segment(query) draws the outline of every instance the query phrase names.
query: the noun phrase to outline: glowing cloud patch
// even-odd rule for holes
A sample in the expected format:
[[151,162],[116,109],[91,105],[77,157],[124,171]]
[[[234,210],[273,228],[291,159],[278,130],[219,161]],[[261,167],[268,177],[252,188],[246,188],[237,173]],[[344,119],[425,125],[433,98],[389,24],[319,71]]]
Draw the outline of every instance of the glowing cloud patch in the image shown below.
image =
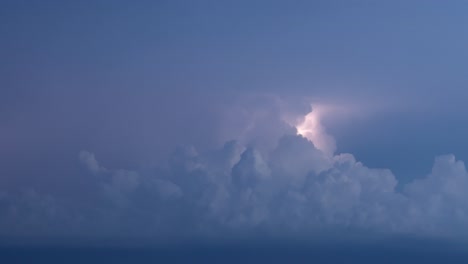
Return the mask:
[[309,113],[295,126],[298,134],[306,138],[313,143],[315,147],[323,152],[328,155],[332,156],[336,150],[336,146],[335,141],[333,137],[327,134],[325,129],[322,125],[320,121],[322,116],[325,112],[327,108],[316,105],[312,105],[312,111]]

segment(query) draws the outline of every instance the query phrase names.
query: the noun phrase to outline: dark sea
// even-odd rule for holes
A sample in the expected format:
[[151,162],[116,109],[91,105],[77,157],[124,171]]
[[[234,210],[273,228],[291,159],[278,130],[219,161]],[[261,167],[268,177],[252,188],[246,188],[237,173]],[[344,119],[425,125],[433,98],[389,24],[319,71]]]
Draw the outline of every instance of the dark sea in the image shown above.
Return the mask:
[[381,244],[369,245],[341,244],[337,245],[283,244],[273,244],[269,243],[261,244],[179,245],[151,247],[99,247],[27,246],[5,246],[0,249],[0,263],[11,264],[21,263],[54,264],[75,264],[79,263],[94,264],[107,263],[111,264],[130,263],[136,264],[141,263],[325,263],[329,264],[338,263],[421,263],[425,264],[436,263],[468,263],[468,251],[460,247],[435,243],[426,243],[422,241],[418,244]]

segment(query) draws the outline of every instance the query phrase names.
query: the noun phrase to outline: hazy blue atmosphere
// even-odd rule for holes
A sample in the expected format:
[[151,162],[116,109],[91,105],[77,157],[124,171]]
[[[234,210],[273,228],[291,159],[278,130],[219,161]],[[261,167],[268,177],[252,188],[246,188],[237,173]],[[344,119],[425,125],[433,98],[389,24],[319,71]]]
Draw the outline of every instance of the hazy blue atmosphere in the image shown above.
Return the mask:
[[0,259],[25,263],[56,263],[70,258],[77,263],[143,263],[153,260],[175,262],[330,263],[465,263],[468,255],[468,172],[463,161],[468,161],[468,48],[468,1],[353,1],[218,1],[120,1],[1,0],[0,5]]

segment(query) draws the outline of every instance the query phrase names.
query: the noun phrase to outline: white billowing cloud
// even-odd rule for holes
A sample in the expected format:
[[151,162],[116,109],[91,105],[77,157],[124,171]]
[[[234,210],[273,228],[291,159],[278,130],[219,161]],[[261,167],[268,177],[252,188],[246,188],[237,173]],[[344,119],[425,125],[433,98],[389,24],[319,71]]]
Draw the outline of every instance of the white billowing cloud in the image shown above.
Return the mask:
[[243,152],[239,161],[232,169],[231,178],[233,185],[241,189],[246,188],[252,187],[261,182],[268,179],[271,175],[271,173],[267,163],[263,159],[260,153],[253,148],[249,148]]
[[280,98],[273,96],[252,96],[254,97],[242,98],[241,102],[237,102],[234,106],[226,107],[223,114],[224,117],[221,122],[219,132],[222,138],[226,141],[234,139],[243,146],[254,145],[257,150],[262,153],[270,151],[275,145],[280,137],[286,134],[294,133],[295,128],[283,120],[284,103]]
[[[87,167],[89,171],[100,176],[98,183],[103,195],[109,199],[113,204],[122,207],[126,207],[131,206],[131,201],[130,197],[142,187],[143,184],[146,189],[149,188],[163,198],[178,197],[182,195],[182,192],[178,186],[168,180],[144,177],[135,171],[121,169],[111,170],[101,166],[95,158],[95,154],[85,151],[81,151],[79,155],[81,162]],[[182,157],[182,162],[187,166],[196,166],[196,164],[192,164],[188,157]],[[189,156],[196,156],[197,154],[193,148],[189,148]]]
[[99,182],[100,187],[102,190],[104,195],[108,197],[112,201],[116,204],[123,206],[128,205],[129,202],[126,196],[137,189],[140,184],[140,177],[137,172],[120,169],[112,171],[100,165],[96,159],[94,154],[87,151],[81,151],[79,154],[79,159],[86,167],[91,173],[100,175]]
[[136,190],[140,184],[140,177],[137,172],[132,171],[128,171],[119,169],[111,173],[108,180],[102,183],[102,187],[104,194],[110,198],[115,204],[122,206],[128,206],[130,202],[127,197],[130,194]]
[[331,168],[333,164],[333,158],[326,155],[321,151],[314,147],[313,143],[300,136],[290,135],[286,135],[279,139],[277,146],[271,153],[269,156],[271,165],[275,172],[280,177],[291,179],[303,180],[309,172],[319,173]]
[[93,173],[96,174],[102,171],[105,171],[105,168],[101,167],[97,161],[94,154],[86,151],[81,151],[79,154],[79,158],[82,163]]
[[305,192],[309,201],[315,201],[324,223],[363,228],[369,228],[381,225],[382,228],[391,221],[385,209],[381,209],[387,207],[393,200],[397,200],[399,195],[395,193],[397,181],[393,174],[388,170],[384,169],[371,169],[356,161],[352,155],[348,154],[342,154],[334,157],[334,162],[332,168],[326,172],[316,175],[310,175],[305,188]]
[[450,154],[436,158],[432,171],[428,176],[403,186],[402,191],[396,191],[397,179],[389,169],[368,168],[348,153],[334,154],[334,148],[321,148],[312,139],[297,135],[293,129],[284,132],[274,144],[257,147],[254,141],[228,141],[220,149],[200,153],[192,146],[181,147],[175,151],[164,168],[145,168],[141,170],[110,169],[100,164],[91,152],[81,151],[78,158],[93,176],[97,199],[87,206],[57,203],[57,199],[37,194],[33,200],[27,194],[16,198],[8,193],[0,197],[0,226],[12,230],[53,229],[62,228],[62,233],[66,233],[72,225],[77,232],[93,235],[100,234],[157,235],[202,235],[258,231],[285,234],[307,234],[325,230],[363,230],[380,233],[449,236],[468,236],[468,173],[463,163]]
[[418,228],[426,232],[439,233],[447,229],[454,233],[467,234],[468,212],[468,173],[462,161],[457,161],[453,155],[444,155],[436,158],[432,171],[426,178],[415,181],[405,186],[404,192],[408,197],[410,201],[410,212],[414,222],[419,225]]

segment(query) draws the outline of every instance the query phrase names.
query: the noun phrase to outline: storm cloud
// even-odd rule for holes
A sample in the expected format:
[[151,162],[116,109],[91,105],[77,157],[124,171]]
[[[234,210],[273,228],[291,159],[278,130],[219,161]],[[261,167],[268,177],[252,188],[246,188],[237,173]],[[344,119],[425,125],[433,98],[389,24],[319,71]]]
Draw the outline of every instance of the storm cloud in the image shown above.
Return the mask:
[[149,1],[19,1],[3,0],[0,7],[0,244],[13,240],[23,244],[55,238],[57,243],[98,244],[125,242],[140,239],[166,243],[203,240],[278,241],[309,239],[336,241],[348,237],[354,242],[372,238],[412,237],[419,241],[430,237],[438,241],[465,241],[468,237],[468,173],[463,161],[468,161],[467,74],[467,3],[463,1],[327,1]]
[[[314,235],[327,236],[322,230],[346,230],[350,232],[359,231],[365,234],[406,235],[459,238],[467,235],[468,200],[465,191],[468,187],[468,173],[463,162],[450,155],[436,157],[430,174],[398,187],[398,179],[389,169],[368,167],[349,153],[331,153],[320,150],[308,139],[302,136],[277,113],[264,116],[248,124],[252,137],[227,141],[220,148],[199,152],[191,145],[180,146],[168,157],[166,165],[145,166],[135,169],[111,168],[102,163],[94,153],[84,150],[75,155],[83,169],[82,174],[94,186],[81,195],[93,197],[88,203],[80,203],[64,200],[47,193],[41,194],[32,189],[13,194],[3,192],[1,198],[1,231],[3,235],[34,234],[104,237],[118,234],[122,236],[163,237],[203,237],[207,238],[221,236],[253,236],[264,233],[279,236],[299,236]],[[268,142],[273,143],[267,146],[267,141],[258,141],[264,131],[269,131],[273,126],[284,133],[270,133]],[[327,136],[325,128],[318,130]],[[260,142],[260,149],[255,143]]]

